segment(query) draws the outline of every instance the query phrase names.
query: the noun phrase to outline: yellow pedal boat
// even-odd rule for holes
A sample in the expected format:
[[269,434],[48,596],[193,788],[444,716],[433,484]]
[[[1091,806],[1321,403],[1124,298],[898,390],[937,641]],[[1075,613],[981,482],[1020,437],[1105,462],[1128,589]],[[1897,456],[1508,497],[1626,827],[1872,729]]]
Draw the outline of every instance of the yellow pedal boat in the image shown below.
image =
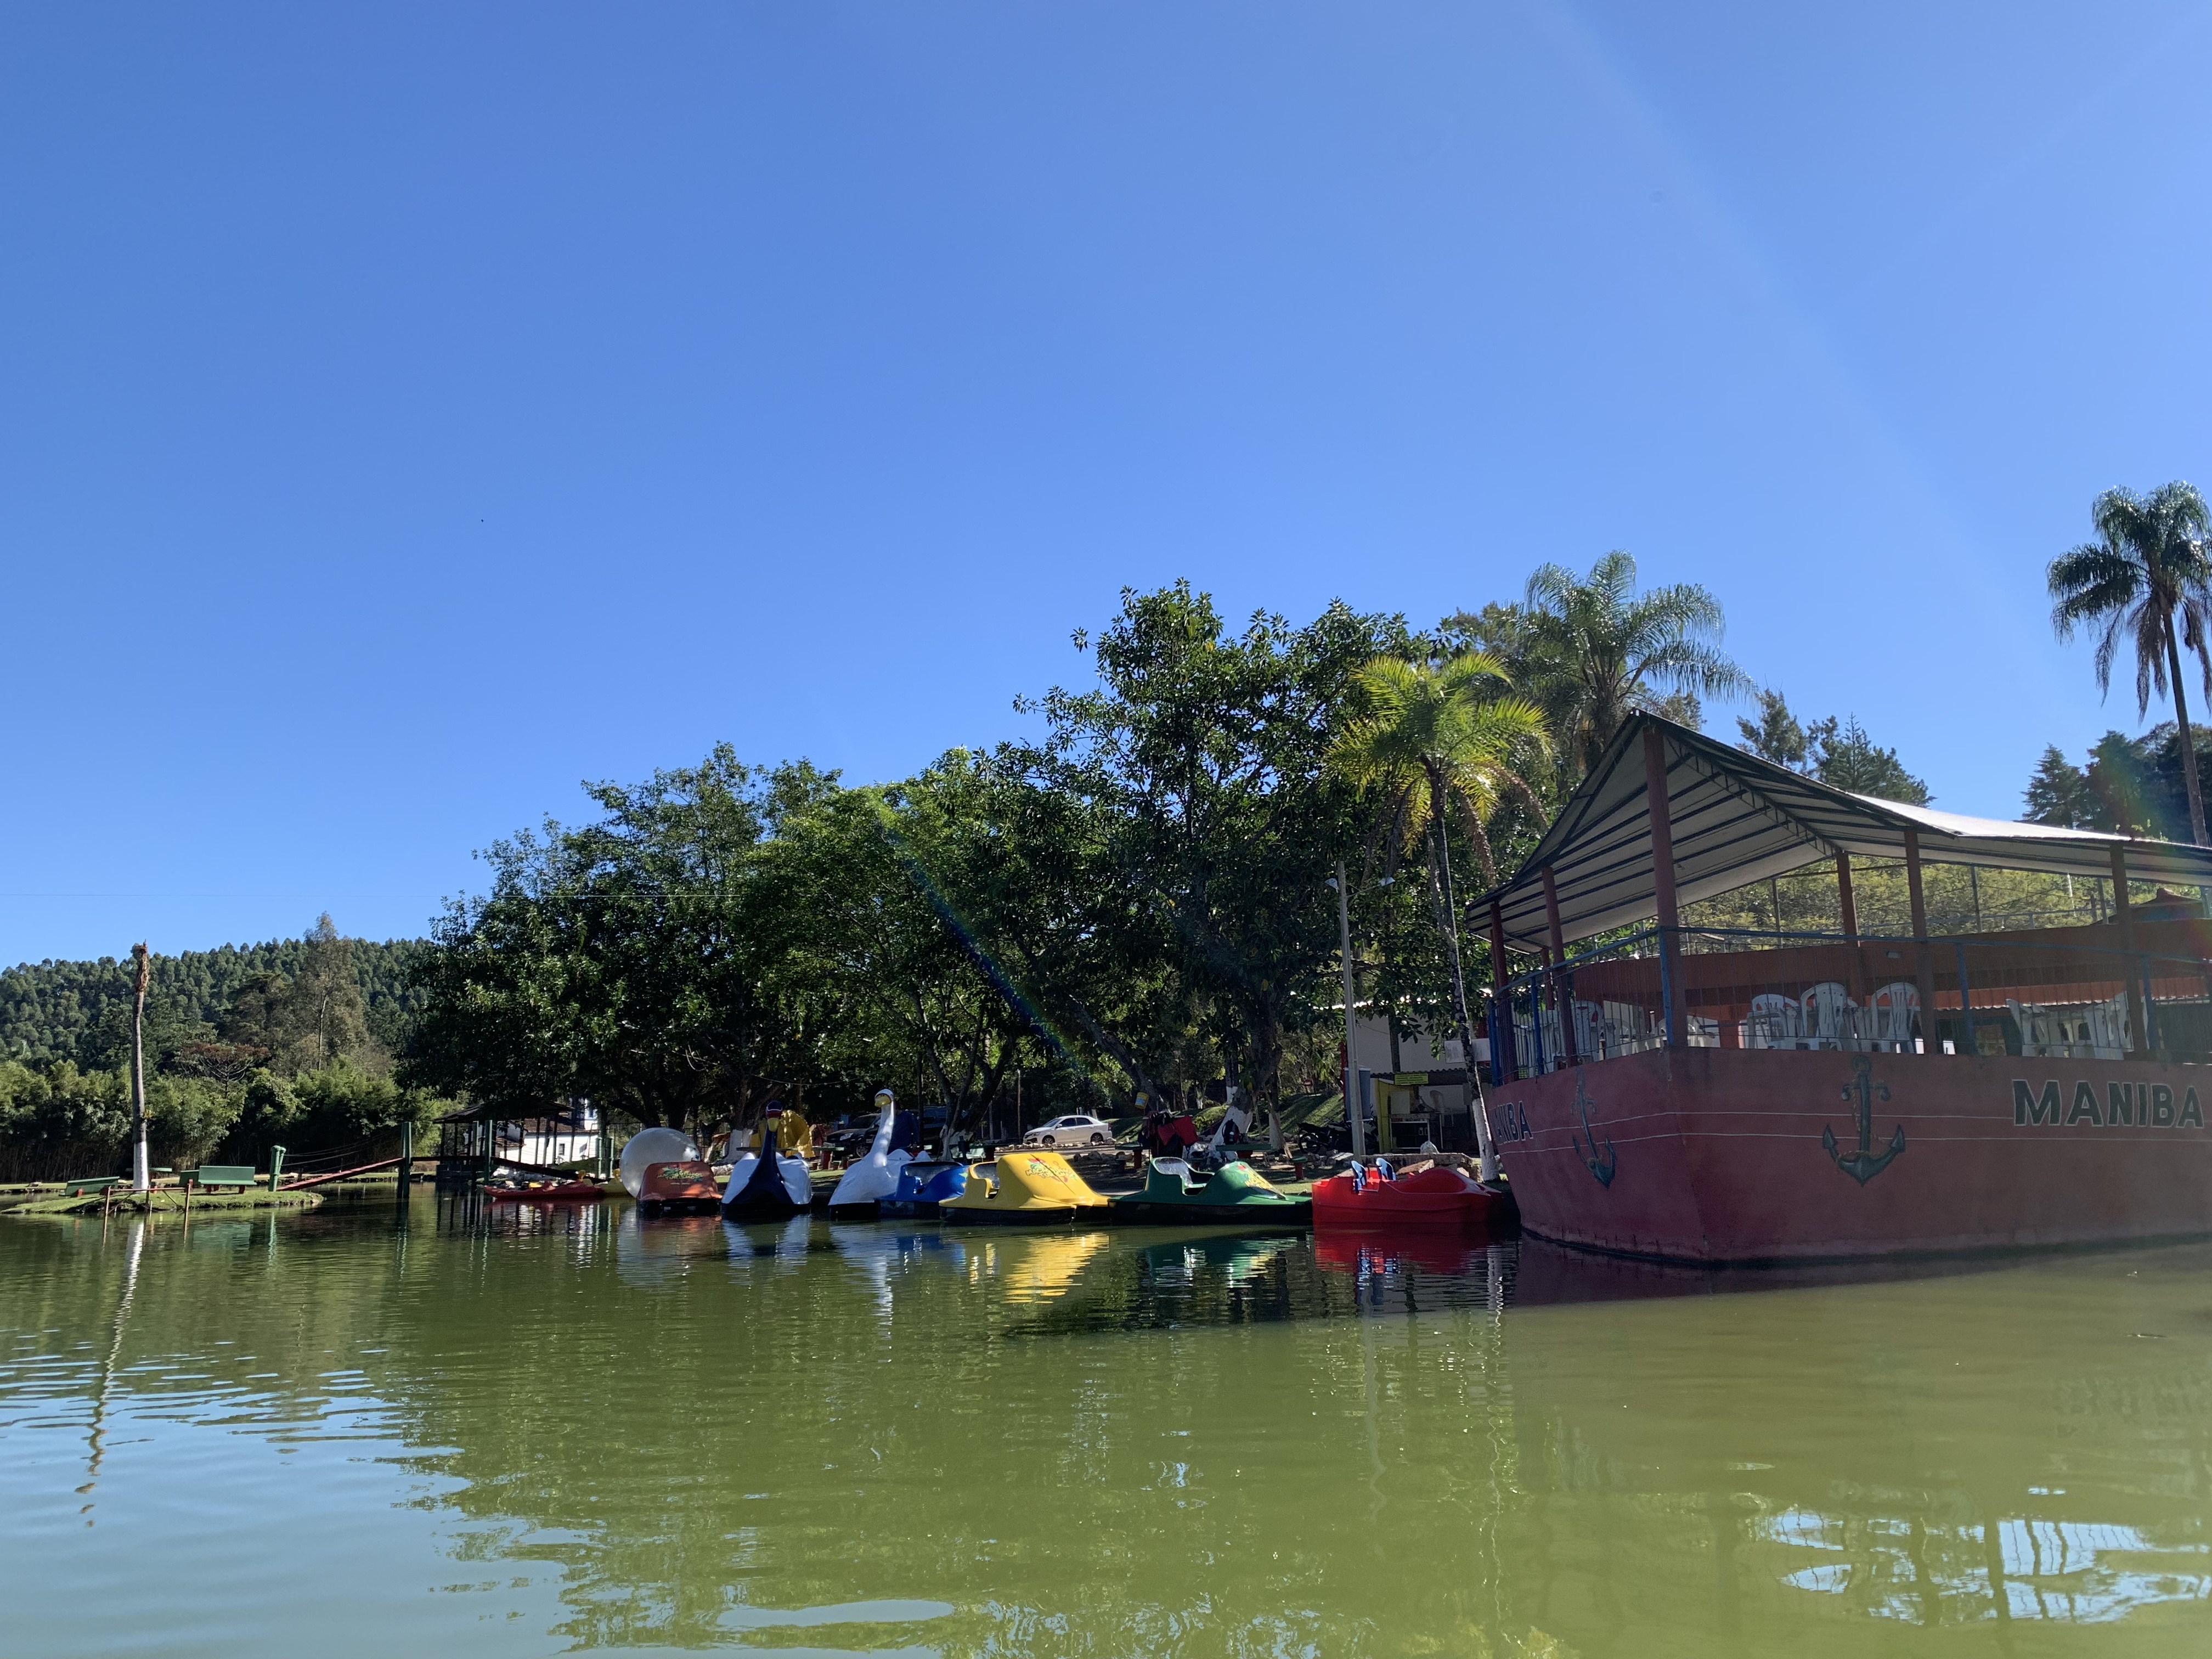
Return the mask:
[[1092,1212],[1102,1220],[1109,1201],[1092,1189],[1057,1152],[1019,1149],[1002,1152],[995,1160],[969,1165],[963,1191],[939,1204],[939,1215],[944,1222],[962,1224],[1027,1224],[1066,1222]]

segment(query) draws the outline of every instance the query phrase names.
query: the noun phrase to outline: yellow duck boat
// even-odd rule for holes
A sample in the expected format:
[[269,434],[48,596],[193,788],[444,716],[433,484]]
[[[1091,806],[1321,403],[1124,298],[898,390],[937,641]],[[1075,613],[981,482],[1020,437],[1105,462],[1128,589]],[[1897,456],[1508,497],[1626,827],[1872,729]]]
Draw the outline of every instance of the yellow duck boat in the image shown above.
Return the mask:
[[1060,1155],[1054,1152],[1021,1149],[1002,1152],[995,1160],[969,1165],[963,1190],[939,1205],[939,1218],[949,1223],[1012,1224],[1066,1222],[1088,1212],[1103,1219],[1109,1201],[1089,1187]]

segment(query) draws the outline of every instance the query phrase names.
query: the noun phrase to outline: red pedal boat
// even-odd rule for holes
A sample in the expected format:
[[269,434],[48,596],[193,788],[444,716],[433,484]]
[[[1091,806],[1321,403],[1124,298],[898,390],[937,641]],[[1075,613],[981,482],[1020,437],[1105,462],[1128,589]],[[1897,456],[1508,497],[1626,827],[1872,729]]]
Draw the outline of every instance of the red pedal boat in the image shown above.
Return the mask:
[[1380,1158],[1370,1166],[1354,1162],[1346,1173],[1315,1182],[1312,1192],[1316,1227],[1391,1228],[1409,1225],[1510,1230],[1517,1213],[1510,1194],[1483,1185],[1461,1169],[1425,1160],[1395,1170]]
[[483,1189],[486,1199],[495,1201],[592,1201],[605,1199],[605,1189],[597,1183],[580,1181],[561,1182],[545,1181],[528,1183],[486,1185]]

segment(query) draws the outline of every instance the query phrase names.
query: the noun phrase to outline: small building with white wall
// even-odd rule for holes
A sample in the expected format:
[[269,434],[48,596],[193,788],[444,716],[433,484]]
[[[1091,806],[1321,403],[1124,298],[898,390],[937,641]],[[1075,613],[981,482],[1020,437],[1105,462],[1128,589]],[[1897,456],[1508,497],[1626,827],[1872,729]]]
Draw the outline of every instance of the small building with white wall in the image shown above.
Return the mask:
[[[1376,1150],[1416,1146],[1427,1139],[1447,1149],[1460,1150],[1473,1146],[1474,1132],[1468,1105],[1470,1096],[1462,1046],[1455,1037],[1439,1038],[1425,1032],[1395,1034],[1386,1012],[1363,1005],[1355,1010],[1352,1036],[1352,1064],[1359,1072],[1367,1115],[1377,1123],[1378,1136],[1385,1114],[1390,1126],[1389,1141]],[[1475,1039],[1477,1064],[1487,1065],[1489,1059],[1487,1039]]]

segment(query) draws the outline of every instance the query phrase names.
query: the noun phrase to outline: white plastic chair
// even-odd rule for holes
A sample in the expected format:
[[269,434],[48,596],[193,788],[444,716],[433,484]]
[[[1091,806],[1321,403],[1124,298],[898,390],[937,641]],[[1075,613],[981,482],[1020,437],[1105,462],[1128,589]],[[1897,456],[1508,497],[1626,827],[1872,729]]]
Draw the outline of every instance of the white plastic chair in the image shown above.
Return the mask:
[[1561,1024],[1557,1009],[1551,1007],[1540,1009],[1542,1030],[1544,1063],[1548,1070],[1559,1070],[1565,1064],[1564,1047],[1561,1038]]
[[1810,1047],[1841,1048],[1853,1034],[1852,1017],[1857,1007],[1850,999],[1844,985],[1829,981],[1811,986],[1802,997],[1802,1028]]
[[2123,992],[2107,1001],[2091,1005],[2086,1011],[2092,1054],[2094,1058],[2118,1060],[2133,1050],[2129,1025],[2126,994]]
[[1794,1048],[1802,1033],[1803,1008],[1798,1000],[1777,994],[1762,994],[1753,997],[1750,1012],[1744,1024],[1743,1046],[1748,1048]]
[[2073,1058],[2075,1039],[2070,1019],[2043,1006],[2006,999],[2006,1004],[2020,1031],[2022,1056]]
[[[1539,1024],[1534,1019],[1516,1020],[1516,1053],[1517,1063],[1524,1073],[1531,1073],[1537,1065]],[[1542,1060],[1545,1071],[1557,1070],[1561,1063],[1557,1041],[1558,1025],[1556,1019],[1548,1010],[1541,1011]]]
[[1578,1000],[1573,1004],[1577,1054],[1585,1060],[1614,1057],[1622,1052],[1620,1036],[1602,1004]]
[[1918,1051],[1912,1028],[1920,1007],[1917,986],[1909,981],[1893,981],[1877,989],[1869,999],[1866,1012],[1869,1017],[1868,1037],[1878,1048],[1904,1052]]
[[1656,1045],[1657,1041],[1645,1011],[1638,1005],[1619,1001],[1607,1001],[1601,1004],[1604,1022],[1613,1045],[1611,1052],[1614,1055],[1641,1052]]

